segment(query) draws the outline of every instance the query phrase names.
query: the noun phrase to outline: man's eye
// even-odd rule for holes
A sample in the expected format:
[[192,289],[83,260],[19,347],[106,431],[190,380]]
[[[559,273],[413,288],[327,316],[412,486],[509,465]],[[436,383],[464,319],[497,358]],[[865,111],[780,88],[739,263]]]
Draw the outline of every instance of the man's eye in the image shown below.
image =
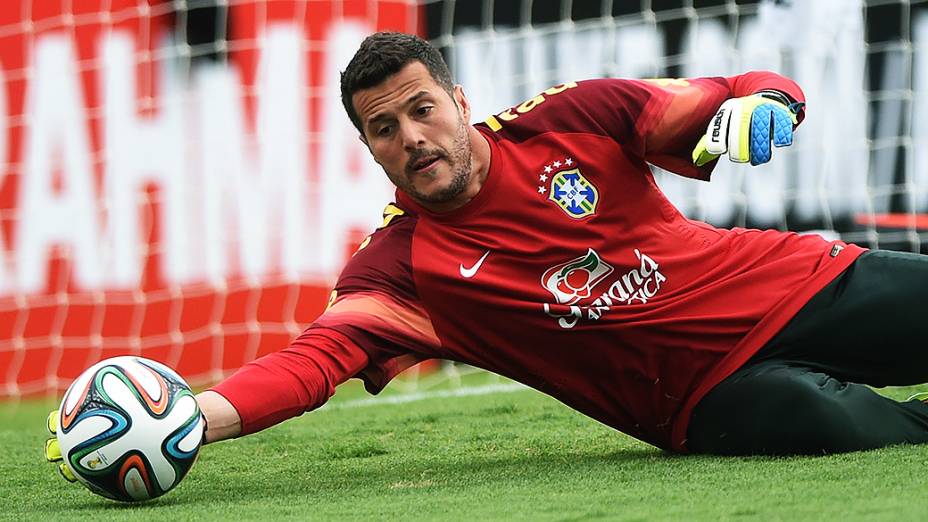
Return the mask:
[[433,110],[434,106],[422,106],[417,109],[417,113],[421,116],[423,116],[429,113]]
[[392,126],[383,126],[377,130],[377,135],[380,136],[386,136],[390,134],[392,130]]

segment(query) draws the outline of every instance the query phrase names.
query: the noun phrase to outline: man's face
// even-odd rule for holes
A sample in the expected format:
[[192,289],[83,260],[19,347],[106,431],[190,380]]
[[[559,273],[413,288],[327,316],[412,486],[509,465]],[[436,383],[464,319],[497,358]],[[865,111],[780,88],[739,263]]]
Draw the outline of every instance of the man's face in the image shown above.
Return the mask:
[[377,86],[356,92],[351,99],[362,124],[364,140],[376,161],[382,166],[390,180],[399,188],[427,207],[442,208],[459,198],[468,184],[472,171],[471,144],[467,129],[469,117],[469,106],[459,86],[454,89],[454,99],[434,81],[427,69],[422,63],[415,60]]

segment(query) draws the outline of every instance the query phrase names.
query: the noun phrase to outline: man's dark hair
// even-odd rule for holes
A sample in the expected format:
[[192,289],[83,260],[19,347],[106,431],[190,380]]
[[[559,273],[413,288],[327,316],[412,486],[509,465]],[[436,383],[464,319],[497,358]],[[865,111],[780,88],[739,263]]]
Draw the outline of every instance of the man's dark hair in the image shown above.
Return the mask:
[[453,84],[450,72],[439,51],[424,40],[414,35],[395,32],[379,32],[366,37],[345,70],[340,75],[342,103],[350,119],[359,132],[364,135],[363,126],[352,102],[353,95],[358,91],[376,86],[398,72],[410,62],[419,61],[426,67],[434,81],[447,92],[449,96],[453,96]]

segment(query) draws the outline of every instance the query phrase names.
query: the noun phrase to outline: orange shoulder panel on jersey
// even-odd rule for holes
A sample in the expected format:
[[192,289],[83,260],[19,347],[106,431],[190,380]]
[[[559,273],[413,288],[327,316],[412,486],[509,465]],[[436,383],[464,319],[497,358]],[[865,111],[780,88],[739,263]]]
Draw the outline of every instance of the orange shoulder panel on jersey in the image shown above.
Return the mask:
[[439,357],[440,341],[426,312],[418,302],[401,302],[388,295],[377,293],[352,293],[336,299],[326,312],[313,323],[310,329],[333,330],[343,335],[367,354],[369,363],[356,375],[364,380],[366,389],[371,393],[378,393],[398,374],[417,363],[433,358]]
[[309,327],[335,330],[348,338],[368,354],[369,364],[360,374],[370,392],[376,393],[400,371],[420,361],[435,357],[440,343],[430,320],[420,302],[413,278],[411,259],[412,239],[418,217],[391,203],[386,207],[382,224],[366,239],[345,266],[331,294],[326,311]]
[[337,299],[322,316],[315,321],[315,325],[337,329],[339,324],[347,324],[364,330],[378,337],[388,340],[392,343],[406,345],[416,349],[438,346],[439,341],[428,315],[418,302],[400,301],[388,295],[377,293],[352,293]]
[[708,180],[716,161],[708,164],[703,168],[696,167],[691,160],[692,150],[706,130],[708,123],[722,103],[733,96],[729,83],[722,77],[687,79],[656,79],[636,80],[648,93],[648,98],[636,123],[636,133],[642,140],[643,156],[647,161],[667,170],[698,179]]

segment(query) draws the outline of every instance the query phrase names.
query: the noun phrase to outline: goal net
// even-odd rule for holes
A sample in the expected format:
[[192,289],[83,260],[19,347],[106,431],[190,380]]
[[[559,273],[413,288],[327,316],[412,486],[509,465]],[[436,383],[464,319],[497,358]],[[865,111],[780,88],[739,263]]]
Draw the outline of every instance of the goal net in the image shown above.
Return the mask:
[[[380,209],[393,198],[391,186],[360,144],[338,101],[338,75],[365,34],[382,29],[416,32],[439,46],[471,101],[476,121],[522,101],[555,84],[592,77],[675,77],[728,75],[751,69],[773,69],[796,79],[808,96],[808,114],[790,150],[776,150],[773,162],[755,169],[721,162],[709,184],[657,171],[658,184],[687,216],[716,224],[812,231],[867,246],[925,252],[928,227],[928,119],[928,0],[645,0],[629,2],[610,0],[62,0],[52,2],[16,1],[0,6],[0,157],[4,159],[0,188],[0,398],[59,392],[83,369],[106,356],[136,354],[165,362],[198,386],[214,382],[247,361],[283,347],[321,312],[340,268],[364,236],[381,222]],[[397,383],[407,391],[458,376],[460,368],[448,366],[437,372],[414,371]]]
[[808,117],[797,134],[795,145],[766,165],[754,169],[721,161],[709,184],[657,172],[660,187],[687,216],[722,226],[743,226],[813,231],[869,246],[923,252],[928,221],[928,151],[925,145],[928,103],[921,91],[928,89],[928,2],[888,0],[794,0],[790,1],[712,0],[647,0],[623,2],[607,0],[518,1],[506,2],[486,0],[473,2],[435,1],[426,4],[426,19],[432,41],[443,47],[458,81],[463,84],[476,114],[495,113],[555,84],[592,77],[682,77],[730,75],[753,69],[777,70],[797,80],[808,98]]

